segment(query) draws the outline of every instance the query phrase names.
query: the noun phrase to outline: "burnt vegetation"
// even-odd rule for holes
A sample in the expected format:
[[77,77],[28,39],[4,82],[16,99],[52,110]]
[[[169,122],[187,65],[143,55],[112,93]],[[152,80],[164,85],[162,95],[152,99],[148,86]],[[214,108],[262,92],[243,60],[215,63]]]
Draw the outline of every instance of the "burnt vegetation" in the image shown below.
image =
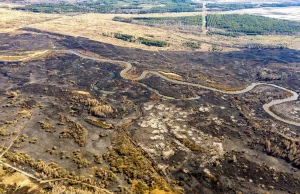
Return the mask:
[[[250,92],[238,95],[229,95],[194,87],[171,83],[156,76],[147,77],[139,82],[121,78],[120,73],[125,67],[121,64],[88,60],[66,53],[50,53],[45,56],[22,63],[0,62],[1,83],[1,116],[0,129],[1,151],[4,155],[1,161],[31,174],[38,179],[45,181],[56,180],[57,185],[41,185],[42,190],[55,192],[58,184],[61,188],[70,187],[77,189],[81,188],[91,193],[110,191],[116,193],[217,193],[235,194],[241,192],[254,193],[258,190],[269,192],[281,191],[299,194],[299,138],[296,127],[279,122],[266,114],[262,108],[265,103],[286,97],[287,93],[265,86],[261,86]],[[185,46],[191,48],[189,52],[173,51],[148,51],[115,46],[90,40],[85,38],[68,36],[31,29],[22,29],[29,31],[25,35],[16,37],[0,34],[0,44],[20,39],[20,44],[12,44],[11,52],[16,49],[41,46],[46,49],[47,45],[38,45],[35,38],[53,41],[57,48],[64,50],[72,49],[82,53],[90,53],[108,59],[131,62],[134,68],[129,74],[138,76],[145,70],[156,71],[171,78],[230,91],[240,89],[253,82],[263,81],[292,89],[298,92],[299,68],[299,51],[288,49],[244,49],[232,52],[221,52],[216,48],[214,53],[196,51],[202,44],[196,41],[182,42]],[[116,38],[130,42],[138,38],[125,34],[112,34]],[[159,45],[149,37],[138,41]],[[163,95],[173,97],[167,100],[155,93],[153,88]],[[29,32],[35,32],[31,37]]]

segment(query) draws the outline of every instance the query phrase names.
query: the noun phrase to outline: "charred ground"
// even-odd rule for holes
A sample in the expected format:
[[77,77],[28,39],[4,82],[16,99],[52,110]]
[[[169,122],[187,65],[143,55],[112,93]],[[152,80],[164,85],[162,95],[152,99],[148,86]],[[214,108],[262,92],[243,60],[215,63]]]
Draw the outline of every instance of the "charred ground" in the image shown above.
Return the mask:
[[[259,193],[263,192],[280,193],[299,193],[299,127],[284,124],[270,117],[262,108],[263,104],[289,95],[282,91],[268,86],[260,86],[248,93],[237,95],[228,95],[197,88],[173,84],[154,76],[148,77],[140,81],[127,80],[119,76],[124,67],[119,64],[91,61],[62,51],[75,50],[92,55],[115,60],[130,62],[134,65],[131,75],[138,75],[145,70],[153,70],[176,73],[181,76],[183,80],[229,90],[246,86],[251,83],[261,81],[278,85],[299,91],[299,51],[284,49],[250,49],[227,53],[211,52],[179,52],[163,51],[155,52],[119,47],[79,37],[66,36],[32,29],[23,29],[24,32],[16,36],[0,34],[0,45],[6,45],[1,54],[16,55],[16,50],[55,50],[39,57],[22,62],[0,62],[1,81],[1,124],[2,160],[6,163],[34,175],[39,180],[47,181],[47,185],[41,185],[35,192],[67,187],[82,188],[120,193],[141,193],[158,191],[168,193]],[[160,93],[180,100],[165,100],[141,84],[146,84]],[[276,112],[288,112],[299,103],[294,101],[290,108],[277,108]],[[198,96],[200,98],[188,101],[184,98]],[[292,119],[298,119],[296,111]]]

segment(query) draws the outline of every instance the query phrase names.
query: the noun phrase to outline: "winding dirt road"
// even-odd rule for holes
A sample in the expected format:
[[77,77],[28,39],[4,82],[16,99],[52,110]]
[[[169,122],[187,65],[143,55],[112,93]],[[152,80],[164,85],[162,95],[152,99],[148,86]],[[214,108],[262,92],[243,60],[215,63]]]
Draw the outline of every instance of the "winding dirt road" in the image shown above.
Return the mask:
[[[115,60],[97,58],[88,56],[77,52],[73,50],[64,50],[60,51],[54,51],[57,52],[61,52],[73,54],[77,56],[82,58],[101,62],[116,63],[127,66],[120,72],[120,76],[125,79],[137,81],[144,79],[148,74],[152,74],[172,83],[177,84],[191,86],[206,89],[211,91],[234,95],[247,93],[252,90],[256,87],[262,85],[270,86],[276,88],[289,92],[292,96],[282,99],[274,100],[269,103],[263,105],[263,109],[271,116],[276,119],[285,123],[296,126],[300,126],[300,123],[293,121],[288,120],[277,115],[269,109],[271,108],[269,107],[283,103],[294,101],[298,100],[299,94],[296,92],[274,84],[260,83],[253,83],[247,87],[241,90],[234,91],[230,91],[222,90],[198,84],[175,80],[168,78],[156,71],[147,70],[143,71],[139,77],[132,78],[128,73],[132,68],[132,64],[127,62]],[[159,95],[164,97],[168,99],[174,99],[174,98],[161,95],[158,91],[144,84],[142,84],[150,90],[155,92]],[[198,99],[198,97],[193,97],[186,100],[193,100]],[[7,62],[17,62],[15,61],[4,61]]]
[[[149,74],[155,75],[165,80],[176,84],[192,86],[209,90],[222,93],[234,95],[246,93],[252,90],[256,87],[262,85],[270,86],[276,88],[286,91],[292,94],[290,97],[283,99],[274,100],[269,103],[263,105],[263,109],[271,116],[276,119],[285,123],[297,126],[300,126],[300,123],[288,120],[277,115],[273,112],[270,109],[271,106],[277,105],[279,104],[297,100],[299,96],[300,95],[296,92],[285,88],[274,84],[260,83],[253,83],[244,89],[242,90],[234,91],[230,91],[222,90],[198,84],[175,80],[168,78],[156,71],[149,71],[147,70],[142,72],[142,73],[139,77],[133,78],[129,77],[128,74],[132,67],[132,64],[127,62],[105,59],[96,58],[87,56],[79,53],[73,50],[68,50],[68,52],[83,58],[97,61],[113,63],[125,64],[126,68],[120,72],[120,76],[126,79],[138,81],[143,79]],[[157,91],[144,84],[142,85],[153,91]],[[190,100],[194,100],[198,98],[196,97],[192,97],[194,98],[190,98]],[[170,99],[174,99],[175,98],[163,96]],[[157,92],[159,95],[162,95]]]

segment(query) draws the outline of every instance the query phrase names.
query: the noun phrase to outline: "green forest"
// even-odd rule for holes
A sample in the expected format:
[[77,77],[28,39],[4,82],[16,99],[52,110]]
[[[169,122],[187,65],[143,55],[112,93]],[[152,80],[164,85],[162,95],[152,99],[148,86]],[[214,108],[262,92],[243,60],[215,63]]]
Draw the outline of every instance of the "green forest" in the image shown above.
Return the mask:
[[180,12],[189,12],[200,11],[202,7],[202,4],[192,2],[191,0],[163,0],[159,1],[143,0],[139,1],[133,0],[97,0],[93,1],[85,1],[74,4],[62,3],[47,3],[35,4],[27,5],[23,7],[17,7],[12,9],[19,10],[47,13],[61,13],[76,12],[87,13],[91,12],[96,13],[135,13],[139,14],[150,13]]
[[[98,13],[134,13],[138,14],[155,13],[178,12],[194,12],[201,11],[203,4],[201,3],[196,3],[191,0],[162,0],[158,1],[146,0],[96,0],[92,1],[84,1],[72,4],[62,3],[44,3],[27,5],[23,7],[17,7],[12,9],[20,10],[36,12],[49,13],[61,13],[76,12],[87,13],[91,12]],[[300,6],[300,3],[273,3],[272,4],[266,3],[259,4],[243,3],[211,3],[205,4],[209,11],[226,11],[233,10],[254,8],[261,7],[281,7],[296,6]]]
[[221,10],[219,11],[226,11],[242,9],[246,9],[258,7],[258,5],[254,4],[222,4],[212,3],[208,3],[207,5],[206,3],[206,7],[210,10],[209,11]]
[[44,4],[39,4],[27,5],[24,7],[17,7],[12,9],[18,10],[29,11],[39,13],[39,12],[44,13],[57,13],[80,12],[89,12],[89,10],[81,7],[70,4],[50,4],[42,3]]
[[[257,16],[245,14],[244,15],[238,14],[210,14],[206,16],[207,22],[206,24],[209,30],[207,35],[220,35],[225,36],[236,37],[244,34],[249,35],[265,35],[269,34],[294,35],[300,33],[300,22],[285,20],[275,19],[261,16]],[[131,23],[148,24],[146,25],[163,24],[174,25],[178,24],[198,26],[202,26],[202,16],[198,15],[194,16],[170,17],[134,17],[132,18],[116,17],[112,20],[117,21]]]
[[236,14],[223,14],[215,15],[217,14],[212,14],[207,16],[207,28],[214,28],[223,29],[229,32],[240,32],[249,35],[275,34],[289,34],[287,35],[298,34],[300,31],[300,24],[299,22],[284,20],[275,19],[261,16],[257,16],[245,14],[244,15]]
[[186,25],[197,25],[201,26],[202,24],[202,16],[198,15],[199,16],[192,16],[174,17],[139,17],[131,18],[131,20],[140,21],[145,22],[150,24],[155,23],[161,24],[159,23],[175,24],[180,23]]

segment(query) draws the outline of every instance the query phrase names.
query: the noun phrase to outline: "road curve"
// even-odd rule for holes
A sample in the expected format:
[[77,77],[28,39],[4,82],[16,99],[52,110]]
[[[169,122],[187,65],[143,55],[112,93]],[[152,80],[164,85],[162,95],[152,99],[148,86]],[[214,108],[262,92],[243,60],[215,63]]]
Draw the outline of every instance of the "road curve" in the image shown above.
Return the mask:
[[[165,80],[176,84],[192,86],[209,90],[226,94],[241,94],[246,93],[252,90],[256,87],[262,85],[270,86],[276,88],[286,91],[292,94],[290,97],[282,99],[274,100],[269,103],[263,105],[263,109],[271,116],[276,119],[285,123],[297,126],[300,126],[300,123],[288,120],[277,115],[273,112],[270,109],[271,106],[277,105],[279,104],[297,100],[299,96],[300,95],[296,92],[274,84],[260,83],[253,83],[245,88],[241,90],[235,91],[230,91],[222,90],[206,86],[199,84],[192,83],[176,80],[171,79],[163,75],[156,71],[149,71],[147,70],[142,72],[140,76],[135,78],[131,78],[128,74],[132,67],[132,64],[127,62],[114,60],[96,58],[87,56],[79,53],[73,50],[67,50],[71,53],[78,56],[83,58],[92,60],[105,62],[125,64],[126,65],[125,69],[120,72],[120,76],[124,78],[124,79],[128,79],[138,81],[143,79],[149,74],[155,75]],[[175,98],[169,97],[167,97],[162,95],[157,91],[144,84],[142,84],[150,90],[154,91],[159,95],[164,97],[168,99],[173,99]],[[194,97],[195,98],[191,98],[191,100],[199,99]]]
[[[127,74],[132,69],[132,64],[127,62],[115,60],[97,58],[84,55],[73,50],[63,50],[62,52],[67,52],[75,55],[82,58],[96,61],[112,63],[116,63],[127,66],[120,72],[120,76],[125,79],[133,80],[138,81],[143,79],[149,74],[155,75],[165,80],[176,84],[192,86],[209,90],[211,91],[234,95],[246,93],[252,90],[256,87],[262,85],[270,86],[276,88],[289,92],[292,96],[282,99],[274,100],[269,103],[263,105],[263,109],[271,116],[276,119],[285,123],[296,126],[300,126],[300,123],[283,118],[271,111],[271,106],[277,105],[283,103],[294,101],[298,100],[299,94],[296,92],[274,84],[260,83],[253,83],[245,88],[241,90],[233,91],[228,91],[210,87],[199,84],[192,83],[176,80],[171,79],[163,75],[156,71],[144,70],[140,76],[133,78]],[[174,99],[174,98],[161,95],[158,91],[144,84],[142,84],[150,90],[155,92],[161,96],[170,99]],[[198,99],[198,97],[190,98],[192,100]],[[14,61],[4,61],[7,62],[16,62]]]

